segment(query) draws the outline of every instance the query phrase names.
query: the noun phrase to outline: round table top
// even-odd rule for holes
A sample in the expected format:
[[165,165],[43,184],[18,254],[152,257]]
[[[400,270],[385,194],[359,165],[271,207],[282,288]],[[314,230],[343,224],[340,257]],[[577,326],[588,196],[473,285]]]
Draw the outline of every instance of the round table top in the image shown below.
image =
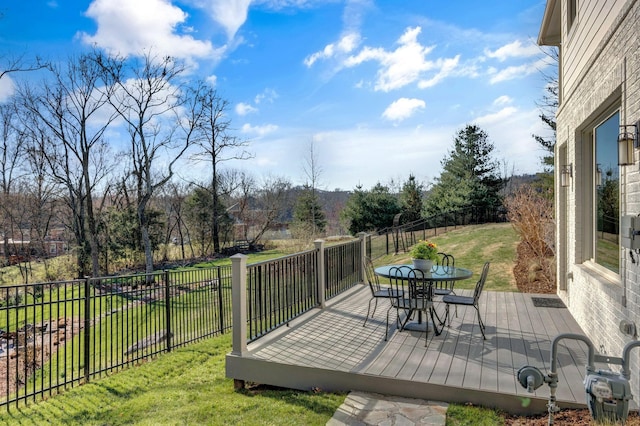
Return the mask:
[[[471,270],[463,268],[447,266],[438,266],[434,265],[431,270],[431,271],[424,274],[424,279],[431,281],[452,281],[468,279],[472,277],[473,273]],[[375,274],[387,278],[392,278],[397,277],[398,272],[402,274],[401,278],[407,278],[406,273],[413,269],[413,264],[407,264],[403,265],[399,264],[393,265],[386,265],[375,268]],[[409,268],[400,268],[404,266]]]

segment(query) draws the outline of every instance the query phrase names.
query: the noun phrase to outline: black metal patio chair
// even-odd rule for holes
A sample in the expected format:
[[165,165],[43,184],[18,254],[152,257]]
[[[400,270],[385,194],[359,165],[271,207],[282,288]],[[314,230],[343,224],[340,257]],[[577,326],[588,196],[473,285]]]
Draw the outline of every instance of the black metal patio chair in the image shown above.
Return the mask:
[[[417,312],[424,315],[425,347],[428,343],[429,331],[429,318],[433,327],[435,336],[440,335],[442,328],[444,325],[444,320],[440,320],[435,310],[434,302],[435,288],[437,281],[426,279],[424,271],[415,268],[409,277],[409,296],[413,312]],[[440,329],[437,328],[440,324]]]
[[[392,297],[390,298],[391,306],[387,309],[386,324],[385,341],[388,340],[389,320],[389,315],[392,309],[396,310],[396,329],[402,329],[407,321],[408,321],[414,310],[408,291],[405,291],[407,282],[407,276],[414,269],[405,265],[400,266],[391,268],[390,275]],[[400,312],[403,311],[406,315],[404,322],[400,325]]]
[[475,286],[473,296],[464,296],[452,294],[443,296],[442,300],[446,305],[446,319],[450,327],[451,322],[449,306],[454,304],[457,308],[458,305],[471,306],[475,309],[479,325],[483,337],[486,341],[485,327],[480,314],[478,302],[487,278],[490,263],[486,262],[483,267],[480,278]]
[[[442,296],[451,294],[455,294],[453,287],[454,287],[454,281],[435,281],[433,285],[433,292],[434,296]],[[455,267],[455,260],[452,255],[441,252],[438,253],[438,258],[436,262],[437,266],[441,268],[444,272],[448,272],[449,268]],[[436,269],[435,275],[438,273],[439,269]]]
[[[394,297],[394,291],[388,286],[382,286],[379,281],[379,277],[375,274],[372,260],[368,256],[365,259],[365,269],[366,277],[372,296],[369,301],[367,314],[363,326],[366,326],[367,321],[370,316],[373,317],[377,308],[378,298],[389,299]],[[370,313],[371,309],[371,303],[375,301],[373,312]]]

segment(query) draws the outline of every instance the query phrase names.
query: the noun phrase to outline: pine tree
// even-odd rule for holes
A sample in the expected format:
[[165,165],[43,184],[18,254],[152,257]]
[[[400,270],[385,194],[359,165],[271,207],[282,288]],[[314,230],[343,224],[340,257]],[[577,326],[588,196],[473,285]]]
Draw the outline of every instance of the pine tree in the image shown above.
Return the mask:
[[440,214],[444,212],[457,211],[470,207],[475,207],[480,209],[497,207],[503,202],[500,193],[504,186],[504,181],[498,174],[499,162],[493,158],[494,145],[489,141],[487,134],[476,125],[467,125],[464,129],[460,130],[454,139],[454,145],[448,156],[442,160],[443,171],[437,180],[425,204],[427,215],[431,216]]
[[297,200],[294,210],[294,221],[308,229],[313,235],[324,233],[326,228],[327,221],[317,194],[311,187],[305,186],[303,191]]
[[402,222],[407,223],[419,220],[421,218],[422,206],[423,203],[422,198],[423,186],[417,182],[415,176],[409,175],[408,180],[403,184],[402,191],[400,195],[400,199],[402,211]]
[[341,214],[342,219],[346,222],[349,230],[352,235],[362,232],[372,231],[392,226],[394,216],[401,211],[397,198],[389,192],[389,188],[378,183],[369,191],[364,190],[359,185],[347,202]]

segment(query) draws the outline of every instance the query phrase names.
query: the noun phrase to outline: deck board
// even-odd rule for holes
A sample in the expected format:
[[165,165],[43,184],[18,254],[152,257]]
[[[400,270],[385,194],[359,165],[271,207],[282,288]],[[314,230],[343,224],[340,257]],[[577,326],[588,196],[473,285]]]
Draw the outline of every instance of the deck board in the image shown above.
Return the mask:
[[[484,291],[480,301],[481,312],[486,326],[487,339],[483,341],[473,307],[458,307],[457,318],[452,306],[451,326],[445,326],[441,335],[435,336],[431,329],[426,347],[424,332],[397,330],[395,326],[395,311],[390,312],[389,339],[385,341],[387,301],[380,300],[375,315],[363,326],[370,294],[367,287],[359,285],[328,302],[326,309],[315,309],[280,329],[250,344],[247,357],[227,357],[228,373],[239,379],[280,386],[375,391],[413,397],[469,401],[505,409],[501,404],[513,404],[524,397],[533,400],[532,406],[518,408],[535,410],[543,407],[549,395],[548,385],[544,385],[531,395],[517,383],[516,373],[522,365],[534,365],[546,374],[550,367],[551,340],[560,333],[583,333],[566,308],[534,308],[530,294]],[[584,392],[582,383],[587,355],[583,344],[574,340],[559,344],[557,396],[560,406],[584,406]],[[436,303],[438,312],[444,314],[444,306]],[[460,290],[458,294],[471,294],[471,290]]]

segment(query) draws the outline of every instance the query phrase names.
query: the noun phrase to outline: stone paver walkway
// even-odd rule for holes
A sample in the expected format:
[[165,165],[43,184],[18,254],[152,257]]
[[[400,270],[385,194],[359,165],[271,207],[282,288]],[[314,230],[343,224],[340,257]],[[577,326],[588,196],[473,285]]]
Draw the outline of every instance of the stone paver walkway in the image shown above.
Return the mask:
[[431,425],[436,426],[445,425],[448,404],[423,400],[360,392],[350,392],[345,401],[338,409],[331,420],[327,421],[327,426],[394,426]]

